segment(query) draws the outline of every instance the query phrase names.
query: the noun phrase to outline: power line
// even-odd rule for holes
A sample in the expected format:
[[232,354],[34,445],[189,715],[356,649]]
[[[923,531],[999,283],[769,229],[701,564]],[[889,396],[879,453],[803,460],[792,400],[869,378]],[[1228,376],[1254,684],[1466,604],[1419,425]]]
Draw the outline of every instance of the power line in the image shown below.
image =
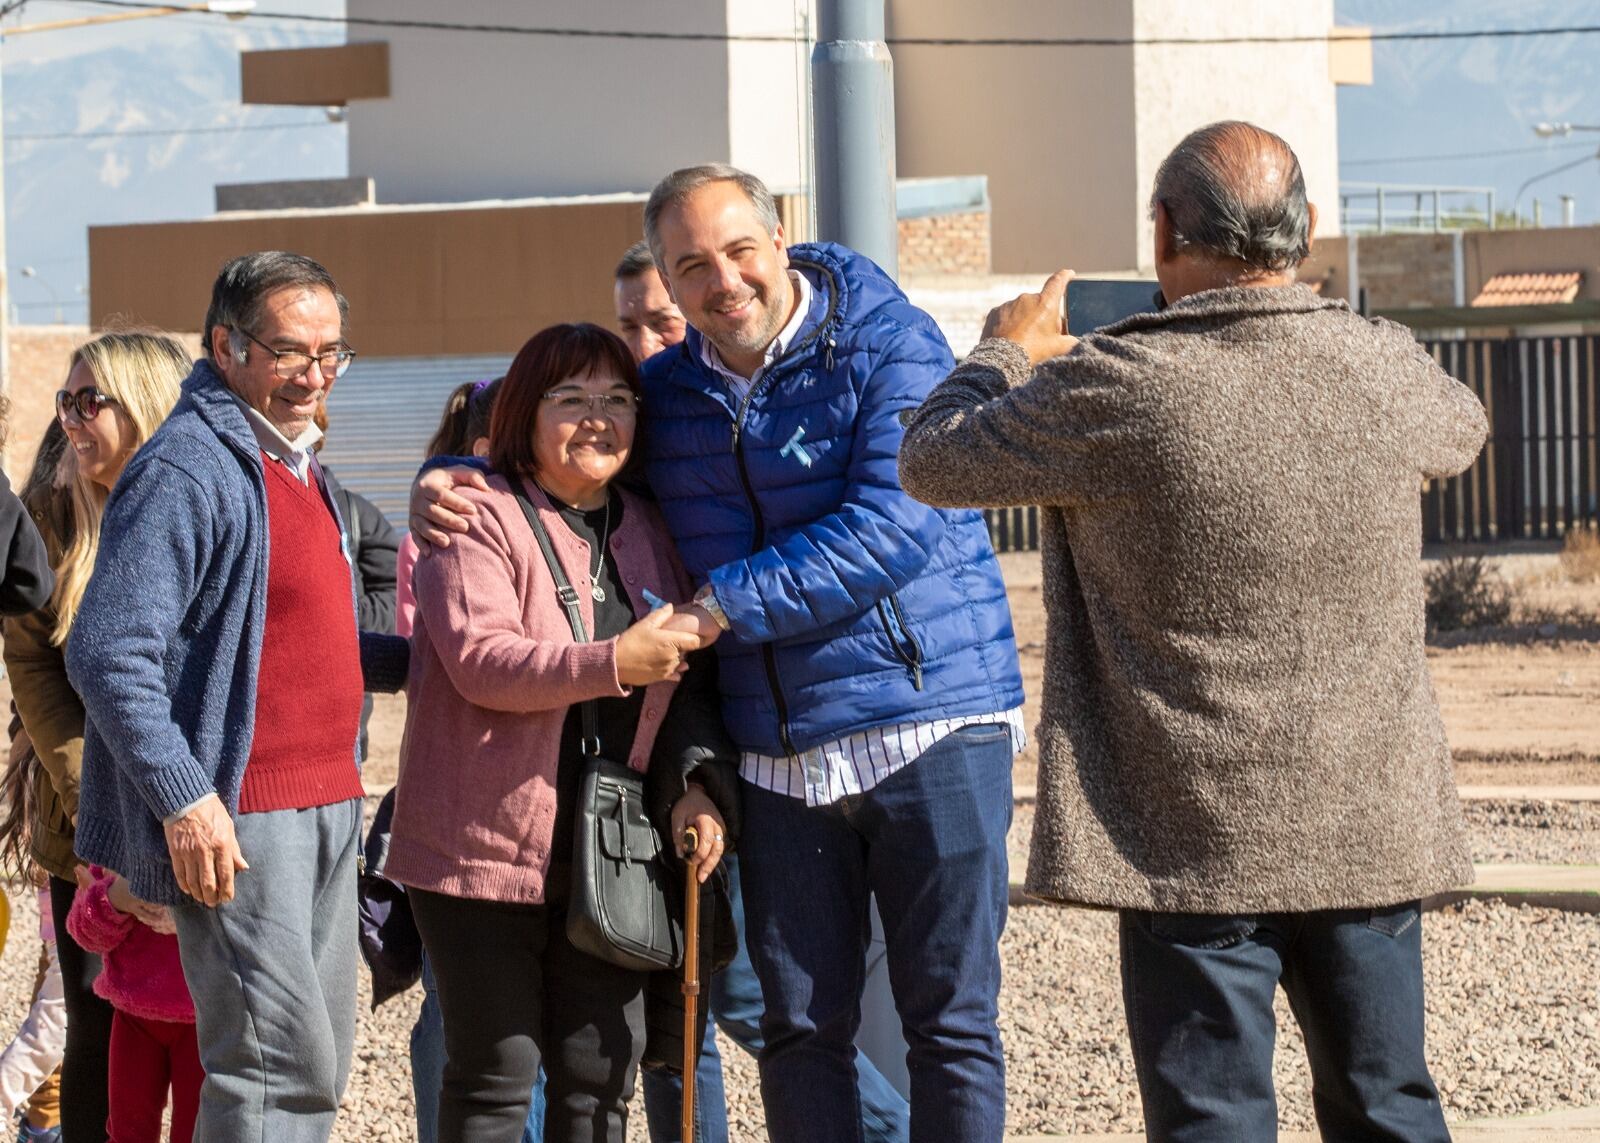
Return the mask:
[[1340,166],[1353,166],[1463,160],[1505,157],[1536,154],[1550,154],[1576,150],[1581,148],[1593,150],[1597,145],[1589,142],[1571,142],[1547,147],[1536,146],[1486,151],[1448,154],[1392,156],[1342,160]]
[[[303,23],[464,33],[623,40],[746,43],[799,43],[801,38],[791,34],[754,34],[625,30],[449,22],[445,21],[279,12],[255,10],[249,18]],[[1244,45],[1255,44],[1311,44],[1338,41],[1347,38],[1331,33],[1285,36],[1240,36],[1209,38],[1167,37],[888,37],[889,46],[1088,47]],[[1600,25],[1569,25],[1541,28],[1444,30],[1430,31],[1375,31],[1369,34],[1371,42],[1473,40],[1599,34]],[[67,0],[71,2],[118,8],[147,8],[143,0]]]
[[105,138],[165,137],[196,134],[230,134],[242,132],[272,131],[329,127],[342,125],[327,121],[307,121],[303,122],[272,124],[247,124],[232,126],[191,127],[187,128],[115,130],[26,134],[20,133],[7,133],[3,139],[7,143],[29,141],[37,142]]

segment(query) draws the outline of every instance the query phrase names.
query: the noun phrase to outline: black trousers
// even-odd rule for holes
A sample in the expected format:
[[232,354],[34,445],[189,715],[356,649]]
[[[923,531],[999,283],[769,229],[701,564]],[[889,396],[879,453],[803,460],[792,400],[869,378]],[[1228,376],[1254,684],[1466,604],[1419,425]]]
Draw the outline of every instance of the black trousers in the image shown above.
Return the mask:
[[66,921],[77,890],[76,884],[52,875],[49,879],[51,909],[64,988],[67,1028],[60,1094],[61,1127],[64,1143],[104,1143],[107,1137],[108,1099],[108,1059],[113,1011],[111,1005],[93,992],[92,986],[101,969],[101,957],[84,950],[69,934]]
[[549,905],[520,905],[465,899],[412,889],[412,910],[436,977],[447,1053],[439,1111],[439,1143],[519,1143],[540,1062],[546,1073],[545,1143],[624,1143],[626,1116],[644,1043],[644,973],[619,968],[575,949],[565,937],[565,892],[552,893]]

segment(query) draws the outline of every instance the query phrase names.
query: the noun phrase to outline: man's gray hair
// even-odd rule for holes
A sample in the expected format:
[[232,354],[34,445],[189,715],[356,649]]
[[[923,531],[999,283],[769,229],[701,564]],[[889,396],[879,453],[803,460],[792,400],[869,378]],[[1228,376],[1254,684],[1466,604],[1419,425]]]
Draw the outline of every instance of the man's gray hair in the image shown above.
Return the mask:
[[614,278],[618,280],[626,280],[656,269],[656,264],[647,241],[641,240],[632,245],[624,252],[615,269]]
[[1298,159],[1283,138],[1243,121],[1224,121],[1196,130],[1179,143],[1157,170],[1150,208],[1152,218],[1159,203],[1166,211],[1176,252],[1189,250],[1220,259],[1236,260],[1260,272],[1281,272],[1297,266],[1310,252],[1310,219],[1304,181]]
[[718,182],[733,182],[739,187],[755,208],[757,217],[768,234],[775,232],[781,222],[774,195],[758,177],[725,163],[707,163],[677,170],[662,179],[653,190],[645,207],[644,220],[645,238],[657,266],[665,275],[664,254],[659,235],[660,216],[669,208],[680,205],[694,192],[707,185]]
[[211,301],[205,319],[203,348],[208,356],[213,356],[213,330],[219,326],[227,330],[254,331],[260,319],[264,302],[270,294],[284,288],[324,289],[333,295],[339,309],[342,337],[348,322],[348,304],[325,267],[309,257],[284,251],[263,251],[236,257],[225,264],[214,283]]

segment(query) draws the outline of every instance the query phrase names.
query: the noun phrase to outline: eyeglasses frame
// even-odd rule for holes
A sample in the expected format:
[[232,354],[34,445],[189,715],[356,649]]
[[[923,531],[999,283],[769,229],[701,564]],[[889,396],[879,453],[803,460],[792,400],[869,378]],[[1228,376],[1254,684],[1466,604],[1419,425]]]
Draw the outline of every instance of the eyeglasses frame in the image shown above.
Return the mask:
[[[274,373],[280,380],[291,381],[303,376],[316,364],[325,382],[331,381],[343,376],[357,355],[357,351],[348,346],[319,355],[313,355],[300,350],[278,350],[267,344],[243,327],[233,327],[239,333],[253,343],[274,356]],[[310,358],[307,366],[302,370],[286,375],[281,371],[280,360],[287,356],[304,356]],[[344,357],[342,365],[336,362],[334,372],[331,378],[321,364],[323,357]]]

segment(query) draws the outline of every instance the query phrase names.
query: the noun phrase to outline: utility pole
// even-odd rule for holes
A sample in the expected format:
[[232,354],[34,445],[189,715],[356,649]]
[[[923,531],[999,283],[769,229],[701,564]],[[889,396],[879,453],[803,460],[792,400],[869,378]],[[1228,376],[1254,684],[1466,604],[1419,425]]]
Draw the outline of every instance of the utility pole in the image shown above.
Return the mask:
[[895,139],[892,61],[885,40],[885,0],[817,0],[818,40],[812,55],[816,213],[819,239],[842,243],[872,259],[892,277],[898,277],[898,235],[895,193]]

